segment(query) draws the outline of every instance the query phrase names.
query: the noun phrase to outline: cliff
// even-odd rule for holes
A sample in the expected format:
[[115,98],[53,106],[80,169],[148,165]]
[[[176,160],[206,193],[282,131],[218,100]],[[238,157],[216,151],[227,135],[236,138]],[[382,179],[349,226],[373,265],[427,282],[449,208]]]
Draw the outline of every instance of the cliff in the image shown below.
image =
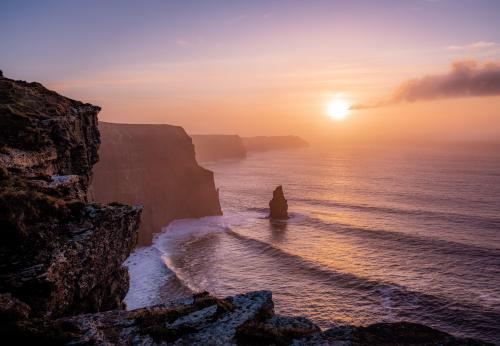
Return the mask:
[[286,149],[292,149],[306,147],[310,145],[298,136],[258,136],[256,137],[242,137],[243,142],[248,152],[249,151],[264,151]]
[[71,100],[46,89],[41,84],[16,81],[0,76],[0,292],[4,308],[20,300],[26,307],[29,315],[53,317],[118,308],[124,308],[123,299],[128,289],[128,273],[122,264],[136,244],[137,236],[136,230],[140,220],[140,208],[116,204],[111,205],[89,204],[87,196],[92,166],[98,159],[99,133],[97,127],[97,115],[99,107]]
[[218,192],[215,186],[213,173],[199,166],[196,161],[194,147],[191,139],[181,127],[166,125],[148,125],[116,124],[99,122],[99,129],[101,133],[100,161],[95,165],[92,190],[96,201],[106,203],[114,201],[131,204],[140,204],[144,206],[139,234],[139,244],[146,245],[150,243],[154,234],[175,219],[192,218],[221,214]]
[[308,146],[308,143],[299,137],[295,136],[274,136],[268,137],[264,136],[250,137],[241,137],[237,135],[191,135],[195,148],[197,161],[204,162],[216,161],[226,159],[242,159],[246,157],[247,152],[258,151],[265,151],[285,149],[294,149]]
[[204,162],[215,161],[225,159],[242,159],[246,157],[246,149],[241,138],[237,135],[191,135],[195,147],[196,157],[199,162]]

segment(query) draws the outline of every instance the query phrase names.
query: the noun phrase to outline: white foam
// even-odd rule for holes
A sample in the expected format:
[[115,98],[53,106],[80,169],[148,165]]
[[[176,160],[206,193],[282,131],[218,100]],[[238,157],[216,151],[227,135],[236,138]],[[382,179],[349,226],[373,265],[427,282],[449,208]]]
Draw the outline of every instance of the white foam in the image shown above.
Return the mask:
[[158,300],[158,290],[165,281],[174,274],[164,265],[161,259],[161,252],[153,246],[136,249],[125,262],[125,266],[127,266],[130,276],[130,287],[125,299],[128,309],[133,309],[161,303]]
[[203,290],[202,285],[194,282],[179,269],[170,258],[174,251],[179,251],[178,245],[189,239],[199,238],[211,233],[225,232],[228,228],[247,223],[250,217],[255,218],[255,214],[251,216],[243,213],[220,216],[214,216],[195,219],[186,219],[174,221],[160,233],[155,236],[151,246],[136,249],[124,263],[128,268],[130,276],[130,287],[125,299],[128,309],[133,309],[161,303],[159,291],[164,284],[175,276],[188,288],[193,291]]

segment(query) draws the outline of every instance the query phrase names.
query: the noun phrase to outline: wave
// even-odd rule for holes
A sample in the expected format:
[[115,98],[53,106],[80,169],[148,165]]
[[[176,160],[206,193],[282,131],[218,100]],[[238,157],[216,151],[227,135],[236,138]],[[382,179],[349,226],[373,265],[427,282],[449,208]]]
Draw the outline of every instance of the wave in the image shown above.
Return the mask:
[[344,208],[354,210],[381,213],[413,216],[422,217],[427,220],[436,220],[438,221],[461,225],[467,224],[466,225],[477,228],[485,228],[495,230],[500,229],[500,218],[489,217],[474,215],[460,213],[436,211],[425,209],[409,209],[393,207],[367,205],[363,204],[354,204],[339,202],[328,200],[320,200],[303,198],[299,198],[294,200],[296,201],[306,203],[310,205],[317,205],[327,207],[331,207]]
[[[393,249],[411,250],[417,252],[429,252],[433,255],[446,256],[450,255],[461,258],[467,257],[474,261],[469,263],[475,268],[479,265],[484,264],[486,268],[500,268],[500,249],[493,247],[487,247],[428,236],[424,236],[384,229],[357,227],[346,223],[325,221],[320,218],[304,214],[296,213],[291,213],[291,218],[287,221],[293,224],[302,225],[339,234],[363,238],[363,243],[366,243],[368,239],[394,243]],[[261,212],[267,212],[266,208],[247,208],[250,210]],[[377,243],[377,247],[385,244]],[[465,261],[463,265],[468,265]],[[379,207],[373,207],[374,210]],[[404,247],[400,246],[404,243]],[[500,275],[500,272],[495,273]]]
[[[187,229],[199,229],[190,225],[194,222],[197,223],[207,223],[207,218],[195,220],[180,220],[173,223],[163,232],[156,235],[151,246],[146,247],[136,248],[125,262],[124,264],[128,269],[130,276],[130,285],[129,290],[125,298],[125,302],[128,309],[134,309],[157,304],[163,303],[168,300],[174,300],[201,290],[197,285],[184,275],[182,269],[177,267],[175,263],[171,260],[169,247],[166,245],[172,236],[179,235],[187,236],[190,232],[183,232]],[[168,292],[168,297],[164,294]]]
[[[244,244],[257,250],[260,255],[267,255],[278,261],[277,265],[282,269],[289,271],[291,276],[297,279],[300,275],[308,277],[312,280],[321,282],[325,284],[334,286],[343,290],[348,290],[360,295],[361,299],[368,299],[379,303],[394,314],[394,320],[410,320],[431,325],[454,332],[465,332],[480,335],[499,335],[500,327],[497,322],[500,318],[500,312],[489,306],[465,304],[441,296],[415,291],[394,283],[375,280],[348,273],[336,271],[305,259],[299,255],[292,254],[263,241],[248,237],[232,230],[227,228],[226,233]],[[461,330],[455,330],[453,326],[460,326]],[[476,321],[472,325],[470,321]]]
[[[417,252],[427,251],[442,256],[447,255],[471,258],[475,261],[474,265],[477,269],[478,261],[483,261],[493,268],[500,268],[500,253],[499,249],[481,246],[437,238],[381,229],[372,228],[356,227],[348,224],[336,222],[327,222],[316,217],[310,216],[305,216],[303,223],[310,226],[329,231],[346,235],[353,235],[363,238],[365,243],[369,239],[388,241],[394,242],[396,245],[394,248],[406,251],[411,250]],[[377,242],[377,246],[382,246],[383,244]],[[404,247],[400,246],[404,243]]]
[[128,269],[130,277],[130,285],[129,290],[125,298],[125,303],[129,309],[133,309],[151,305],[158,304],[158,291],[163,282],[173,275],[173,272],[164,266],[161,260],[162,252],[153,246],[135,249],[124,264]]

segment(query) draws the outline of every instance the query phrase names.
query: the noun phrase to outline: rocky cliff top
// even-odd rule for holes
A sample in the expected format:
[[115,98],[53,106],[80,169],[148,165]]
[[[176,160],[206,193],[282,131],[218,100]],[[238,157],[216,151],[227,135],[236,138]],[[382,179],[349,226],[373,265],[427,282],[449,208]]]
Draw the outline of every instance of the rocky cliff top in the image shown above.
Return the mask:
[[96,106],[69,99],[47,89],[38,83],[12,80],[4,77],[0,77],[0,154],[0,164],[9,171],[28,177],[62,175],[79,175],[83,182],[82,189],[87,187],[92,165],[96,163],[98,159],[97,151],[99,143],[99,133],[97,129],[97,114],[101,109]]

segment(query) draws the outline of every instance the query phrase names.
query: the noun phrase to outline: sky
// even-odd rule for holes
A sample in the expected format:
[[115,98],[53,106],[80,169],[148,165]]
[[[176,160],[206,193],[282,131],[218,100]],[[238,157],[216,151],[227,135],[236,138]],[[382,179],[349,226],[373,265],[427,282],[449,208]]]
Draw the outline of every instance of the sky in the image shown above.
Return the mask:
[[[394,139],[495,140],[500,136],[500,0],[366,0],[240,1],[236,0],[178,1],[50,1],[2,1],[0,5],[0,68],[8,78],[40,82],[66,96],[101,106],[100,120],[127,123],[163,123],[183,126],[190,134],[219,133],[247,135],[276,135],[297,134],[309,140],[377,141]],[[353,106],[344,120],[336,121],[327,115],[326,109],[332,98]]]

